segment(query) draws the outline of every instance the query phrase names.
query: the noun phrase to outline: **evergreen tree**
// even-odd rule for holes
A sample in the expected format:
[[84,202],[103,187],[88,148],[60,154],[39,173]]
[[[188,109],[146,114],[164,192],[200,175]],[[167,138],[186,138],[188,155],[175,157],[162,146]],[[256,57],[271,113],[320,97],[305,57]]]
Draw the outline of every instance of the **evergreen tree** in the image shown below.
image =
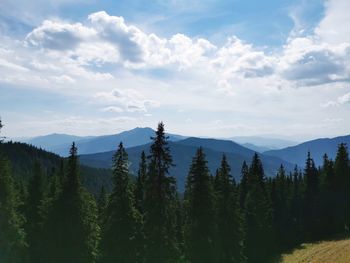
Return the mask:
[[68,159],[68,164],[67,171],[62,184],[62,189],[57,199],[50,210],[48,222],[49,235],[47,247],[47,257],[46,262],[51,262],[55,263],[68,262],[76,263],[95,262],[97,257],[97,247],[99,239],[99,227],[97,221],[97,206],[94,197],[81,186],[80,180],[77,148],[73,142]]
[[295,166],[294,171],[292,175],[293,181],[292,188],[293,186],[292,192],[291,203],[290,214],[292,222],[290,228],[291,226],[291,232],[294,233],[294,244],[298,244],[302,239],[302,185],[302,181],[303,183],[301,172],[299,171],[297,166]]
[[337,194],[335,187],[334,164],[332,160],[329,160],[326,153],[323,158],[323,165],[320,174],[320,189],[321,193],[320,200],[320,206],[321,212],[320,210],[321,231],[320,235],[322,239],[331,237],[340,230],[341,224],[337,215],[337,206],[333,204],[337,204],[336,196]]
[[241,173],[241,181],[239,187],[240,206],[241,209],[244,210],[245,204],[245,200],[248,190],[248,179],[249,169],[247,163],[246,165],[246,161],[244,161],[242,166]]
[[290,202],[289,187],[288,183],[289,179],[287,178],[285,170],[282,164],[277,174],[274,180],[273,179],[275,193],[272,197],[273,210],[274,228],[276,236],[276,240],[278,240],[278,245],[279,249],[286,249],[292,247],[294,243],[293,229],[291,227],[293,223],[292,219],[290,215]]
[[102,227],[105,221],[106,211],[107,213],[108,200],[108,196],[104,186],[101,186],[100,195],[99,193],[98,202],[98,217],[100,226]]
[[43,255],[43,251],[44,247],[42,246],[44,237],[43,234],[43,227],[47,216],[46,212],[45,199],[45,180],[42,167],[40,163],[36,162],[34,166],[33,174],[29,182],[28,189],[28,196],[26,208],[26,223],[25,228],[27,235],[27,240],[29,247],[29,262],[45,262]]
[[225,155],[223,155],[220,168],[216,176],[216,192],[217,200],[216,204],[217,216],[217,226],[218,230],[217,237],[217,244],[218,248],[216,261],[225,263],[234,262],[242,262],[246,259],[243,254],[243,244],[244,234],[242,222],[242,218],[240,213],[239,204],[235,187],[234,180],[230,173],[231,169],[228,163]]
[[340,229],[342,231],[350,228],[350,191],[349,193],[350,185],[350,173],[349,160],[349,156],[346,144],[342,143],[338,146],[338,149],[334,165],[335,181],[335,189],[337,193],[336,197],[338,210],[337,215],[339,219]]
[[186,219],[185,226],[186,254],[191,263],[208,262],[215,262],[215,256],[214,252],[215,244],[214,242],[215,226],[214,194],[206,159],[202,148],[199,148],[196,153],[191,165],[187,180],[185,197],[186,199]]
[[151,138],[153,142],[150,148],[149,163],[145,187],[144,218],[144,227],[146,238],[146,262],[176,262],[178,257],[179,250],[176,238],[176,183],[175,178],[169,176],[169,168],[173,165],[168,142],[168,138],[165,134],[164,129],[164,125],[161,121],[158,126],[155,137]]
[[138,244],[138,232],[140,229],[140,216],[135,207],[134,192],[133,186],[130,180],[130,176],[128,166],[128,156],[124,148],[122,143],[120,143],[118,149],[113,158],[113,183],[114,187],[108,205],[106,219],[103,228],[103,232],[101,244],[102,262],[120,262],[125,263],[137,261],[139,249]]
[[253,157],[251,165],[249,169],[248,183],[249,187],[248,193],[245,202],[245,220],[246,242],[246,254],[249,262],[268,262],[269,258],[272,254],[273,249],[272,245],[273,243],[272,220],[272,212],[271,203],[265,187],[265,178],[263,168],[259,156],[255,153]]
[[15,263],[24,261],[24,252],[26,247],[25,234],[23,228],[24,218],[18,211],[19,202],[17,193],[14,186],[14,180],[11,173],[9,162],[0,154],[0,224],[0,262],[4,262]]
[[310,152],[308,152],[306,163],[304,171],[305,189],[304,198],[304,233],[306,240],[310,241],[318,239],[321,231],[320,226],[321,228],[320,215],[320,199],[319,192],[320,194],[319,183],[319,178],[318,171],[315,166],[314,161],[311,157]]
[[145,191],[145,187],[147,172],[147,163],[146,156],[144,151],[142,151],[139,166],[135,192],[136,206],[139,211],[143,214],[144,207]]

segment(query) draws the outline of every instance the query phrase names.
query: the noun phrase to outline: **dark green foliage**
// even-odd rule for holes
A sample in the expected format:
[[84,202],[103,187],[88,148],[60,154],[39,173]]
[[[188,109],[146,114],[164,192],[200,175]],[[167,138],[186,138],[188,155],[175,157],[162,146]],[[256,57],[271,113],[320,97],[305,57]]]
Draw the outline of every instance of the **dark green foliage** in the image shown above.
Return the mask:
[[144,151],[142,151],[140,160],[139,167],[136,184],[135,192],[136,206],[139,211],[140,211],[142,215],[144,210],[145,188],[147,172],[147,163],[146,156]]
[[230,172],[230,166],[229,166],[225,155],[223,155],[220,169],[219,169],[215,179],[215,193],[217,197],[216,208],[217,213],[216,218],[217,225],[216,244],[217,250],[216,254],[217,262],[241,262],[245,261],[243,250],[244,246],[243,242],[244,238],[244,232],[240,210],[240,206],[234,181]]
[[92,195],[85,190],[81,185],[80,181],[77,149],[73,143],[68,160],[67,171],[62,184],[62,189],[58,197],[54,202],[49,214],[48,223],[48,227],[50,231],[50,237],[47,250],[47,258],[46,262],[95,262],[97,257],[97,247],[99,239],[99,228],[97,222],[97,208],[96,203]]
[[[282,165],[274,178],[265,178],[263,166],[259,156],[255,154],[249,167],[243,162],[241,181],[236,184],[232,176],[229,161],[224,154],[214,178],[210,173],[203,149],[199,148],[194,157],[188,174],[185,194],[177,193],[175,179],[168,174],[173,164],[163,123],[159,123],[147,160],[145,152],[141,154],[138,176],[135,184],[130,174],[128,157],[121,143],[114,156],[113,179],[109,170],[97,170],[79,166],[77,150],[74,144],[67,160],[28,145],[16,143],[0,143],[0,156],[7,156],[11,163],[5,157],[0,157],[0,262],[48,262],[52,263],[71,262],[166,262],[269,262],[273,256],[304,242],[332,238],[349,231],[350,221],[350,168],[348,151],[345,144],[340,143],[335,161],[324,155],[322,167],[317,168],[309,152],[303,174],[296,166],[293,173],[287,173]],[[103,227],[102,240],[100,240],[100,227]],[[97,196],[98,206],[91,192]]]
[[186,208],[185,234],[186,254],[190,262],[215,262],[215,242],[215,233],[216,227],[214,221],[215,217],[214,202],[214,193],[205,155],[202,148],[199,148],[192,162],[187,180],[185,196]]
[[[0,144],[0,151],[9,159],[13,173],[16,178],[22,178],[26,183],[32,174],[32,168],[34,167],[35,161],[41,163],[44,173],[50,176],[57,172],[60,168],[64,159],[57,155],[43,150],[27,144],[15,142],[6,142]],[[109,189],[111,184],[111,169],[99,169],[81,165],[80,170],[82,183],[89,191],[95,195],[99,193],[101,186],[103,185]]]
[[295,230],[292,226],[295,219],[291,215],[291,188],[291,184],[290,180],[287,176],[282,164],[276,176],[272,182],[271,193],[271,198],[272,202],[275,238],[281,242],[277,245],[279,249],[285,249],[289,248],[293,246],[295,241]]
[[245,202],[245,219],[246,241],[246,254],[249,262],[266,262],[272,254],[273,248],[272,214],[272,209],[269,197],[265,187],[265,179],[262,164],[257,154],[255,154],[249,169],[248,182],[248,193]]
[[47,216],[46,197],[45,188],[46,190],[45,179],[41,164],[36,161],[33,171],[33,175],[30,179],[28,185],[28,195],[26,209],[26,223],[25,228],[27,235],[27,239],[29,247],[28,249],[29,253],[29,262],[45,262],[43,255],[43,249],[44,249],[42,240],[44,239],[43,232],[44,228],[43,227]]
[[239,194],[240,208],[243,210],[245,206],[245,200],[248,190],[248,178],[249,170],[248,166],[244,160],[241,171],[241,181],[239,187]]
[[140,230],[140,215],[135,207],[134,193],[134,189],[130,179],[128,167],[128,159],[127,154],[121,142],[114,157],[113,174],[113,181],[114,187],[110,197],[106,213],[106,217],[103,226],[103,232],[101,244],[102,262],[136,262],[139,256],[140,248],[139,240]]
[[101,189],[98,199],[98,204],[97,202],[98,208],[98,215],[99,223],[102,229],[102,227],[105,221],[109,198],[104,186],[102,186]]
[[151,137],[153,142],[150,149],[149,164],[146,180],[144,210],[144,228],[146,240],[146,262],[176,262],[179,254],[179,250],[176,238],[176,183],[174,178],[169,176],[169,169],[172,165],[172,159],[168,145],[167,138],[164,131],[164,127],[163,123],[159,123],[155,137]]
[[335,195],[337,206],[336,215],[338,219],[338,225],[339,231],[349,231],[350,221],[350,170],[349,157],[348,150],[346,144],[341,143],[339,146],[334,165],[334,181]]
[[9,165],[9,162],[2,156],[0,151],[0,262],[23,262],[24,258],[24,251],[26,247],[25,238],[25,234],[23,229],[24,217],[19,213],[18,208],[20,204],[19,201],[18,193],[15,188],[13,179]]
[[321,230],[320,205],[320,190],[318,170],[316,168],[313,160],[311,157],[310,152],[308,152],[304,173],[305,186],[304,199],[303,204],[304,202],[304,234],[306,240],[311,241],[318,239],[320,237],[319,234]]

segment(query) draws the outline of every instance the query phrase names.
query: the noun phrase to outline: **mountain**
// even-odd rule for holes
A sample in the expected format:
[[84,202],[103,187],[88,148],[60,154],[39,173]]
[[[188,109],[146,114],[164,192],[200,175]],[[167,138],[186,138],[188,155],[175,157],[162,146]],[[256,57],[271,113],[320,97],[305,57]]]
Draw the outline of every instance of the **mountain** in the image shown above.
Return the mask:
[[[240,173],[242,164],[244,160],[249,164],[254,153],[255,152],[229,140],[204,139],[198,138],[188,138],[186,139],[174,142],[169,142],[169,145],[175,166],[170,168],[170,175],[174,176],[177,180],[179,192],[183,192],[185,183],[185,179],[192,160],[198,147],[202,146],[207,158],[209,168],[212,174],[215,174],[216,169],[219,167],[223,153],[225,153],[232,170],[232,174],[236,180],[240,180]],[[110,168],[114,151],[100,153],[80,155],[80,160],[82,164],[95,167],[104,168]],[[280,165],[283,164],[287,170],[293,170],[293,165],[276,157],[270,156],[260,155],[264,166],[265,172],[267,176],[274,176]],[[126,149],[129,155],[130,169],[135,175],[137,173],[141,152],[145,151],[148,155],[150,144],[146,144],[140,146],[132,147]]]
[[297,142],[289,140],[284,139],[274,138],[255,136],[238,136],[229,138],[231,140],[242,145],[249,144],[256,146],[254,147],[259,147],[271,149],[279,149],[287,147],[296,145],[298,143]]
[[289,162],[297,165],[303,167],[305,163],[307,152],[310,151],[312,157],[317,165],[321,165],[323,161],[323,156],[326,152],[330,158],[334,159],[336,155],[338,145],[341,143],[347,143],[347,145],[350,145],[350,135],[346,136],[342,136],[333,138],[323,138],[309,141],[299,144],[295,146],[289,147],[283,149],[275,150],[264,152],[265,155],[273,156],[277,156]]
[[[31,176],[35,161],[40,161],[45,173],[50,177],[60,167],[61,161],[63,158],[55,154],[24,143],[14,142],[7,142],[5,143],[0,143],[0,154],[4,156],[11,161],[11,166],[14,176],[21,178],[25,181]],[[110,189],[111,183],[111,169],[102,169],[90,167],[84,165],[80,165],[80,174],[83,184],[91,193],[98,194],[102,185],[103,185]]]
[[257,152],[262,153],[266,151],[273,150],[267,147],[262,146],[258,146],[250,143],[243,143],[245,144],[240,144],[243,146],[247,148]]
[[[52,134],[50,135],[37,137],[27,141],[29,143],[33,145],[53,152],[62,156],[67,156],[72,142],[75,141],[80,153],[82,154],[86,154],[110,151],[115,149],[118,144],[122,141],[126,148],[146,144],[150,142],[150,137],[154,135],[155,131],[153,129],[145,127],[147,128],[137,128],[127,131],[122,132],[118,134],[110,135],[83,137],[69,135],[59,134]],[[168,134],[170,141],[175,141],[180,140],[186,138],[186,137],[180,135]]]
[[55,134],[52,134],[41,136],[36,137],[23,140],[19,140],[24,142],[35,146],[41,148],[51,151],[56,148],[61,146],[62,145],[70,144],[74,141],[76,141],[84,139],[93,138],[91,137],[85,137],[70,135],[53,133]]

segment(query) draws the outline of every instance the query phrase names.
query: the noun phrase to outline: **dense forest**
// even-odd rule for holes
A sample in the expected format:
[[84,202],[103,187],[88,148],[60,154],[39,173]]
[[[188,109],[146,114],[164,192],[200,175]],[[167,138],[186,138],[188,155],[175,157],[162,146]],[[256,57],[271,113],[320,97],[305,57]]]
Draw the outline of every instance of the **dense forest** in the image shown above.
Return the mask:
[[117,148],[113,160],[111,188],[107,189],[103,185],[97,194],[95,190],[97,183],[89,188],[88,180],[99,180],[94,177],[82,178],[82,168],[79,164],[77,147],[72,143],[69,157],[61,161],[50,162],[56,158],[52,156],[37,156],[34,152],[29,173],[21,174],[23,168],[11,165],[10,161],[15,159],[5,147],[0,147],[0,262],[60,262],[84,263],[95,262],[140,262],[150,263],[185,262],[189,263],[222,262],[271,262],[282,252],[297,246],[303,242],[314,241],[347,235],[350,224],[350,171],[348,151],[344,143],[339,144],[336,159],[331,161],[325,154],[322,167],[316,167],[310,153],[305,153],[306,159],[304,169],[295,167],[294,172],[287,173],[282,164],[275,177],[266,178],[258,153],[254,155],[249,166],[244,162],[241,171],[241,180],[237,183],[233,178],[226,156],[222,155],[222,161],[215,174],[209,172],[204,150],[200,147],[193,158],[188,174],[184,193],[177,193],[176,178],[169,176],[169,168],[174,165],[163,123],[159,123],[149,151],[141,153],[137,178],[130,176],[128,155],[121,141]]

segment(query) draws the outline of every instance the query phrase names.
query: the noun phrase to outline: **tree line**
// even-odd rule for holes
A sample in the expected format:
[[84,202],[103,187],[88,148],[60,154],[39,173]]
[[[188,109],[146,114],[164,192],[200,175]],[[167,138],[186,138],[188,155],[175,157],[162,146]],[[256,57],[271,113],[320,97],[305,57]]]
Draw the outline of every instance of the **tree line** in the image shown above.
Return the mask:
[[73,142],[68,159],[61,164],[54,175],[48,177],[44,174],[42,165],[38,162],[34,165],[31,177],[26,184],[20,183],[11,172],[9,161],[0,152],[0,262],[60,262],[123,262],[158,263],[185,262],[189,263],[222,262],[269,262],[278,254],[303,242],[332,238],[346,234],[350,225],[350,171],[348,151],[345,144],[340,144],[334,162],[325,155],[322,167],[317,167],[308,152],[304,170],[295,167],[293,172],[287,173],[282,165],[274,178],[265,178],[263,166],[258,154],[254,155],[250,164],[243,162],[240,182],[234,181],[226,156],[222,156],[221,164],[214,175],[210,174],[204,150],[200,147],[193,158],[188,174],[184,194],[177,193],[175,178],[169,175],[169,169],[174,166],[163,123],[159,123],[148,154],[142,151],[136,180],[130,177],[128,155],[121,142],[113,158],[113,186],[111,192],[102,187],[99,196],[92,195],[81,185],[77,148]]

